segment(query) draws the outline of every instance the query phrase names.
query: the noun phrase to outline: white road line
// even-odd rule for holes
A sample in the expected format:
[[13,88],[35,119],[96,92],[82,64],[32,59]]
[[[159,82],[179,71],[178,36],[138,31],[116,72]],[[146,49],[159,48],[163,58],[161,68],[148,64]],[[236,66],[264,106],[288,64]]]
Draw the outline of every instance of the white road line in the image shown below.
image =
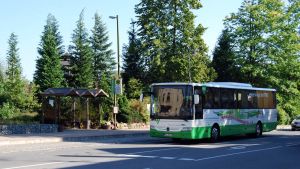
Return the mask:
[[284,146],[275,146],[277,147],[265,148],[266,149],[251,150],[242,152],[234,153],[220,155],[208,157],[197,159],[194,161],[200,161],[212,159],[231,156],[237,155],[250,153],[254,152],[258,152],[263,151],[275,149],[281,148]]
[[35,167],[39,166],[50,165],[64,163],[62,162],[54,162],[50,163],[44,163],[32,165],[19,166],[15,167],[3,168],[1,169],[13,169],[28,168]]
[[296,146],[300,145],[300,143],[289,143],[285,146],[289,147]]
[[137,157],[148,158],[157,158],[157,156],[145,156],[141,155],[127,154],[120,154],[117,156],[122,157],[134,157],[139,158]]
[[230,149],[236,150],[245,149],[247,147],[245,146],[236,146],[234,147],[230,147]]
[[181,158],[177,160],[188,161],[195,161],[195,159],[189,158]]
[[184,147],[181,147],[177,148],[172,148],[160,149],[156,150],[144,151],[131,153],[127,153],[130,155],[131,154],[137,154],[148,153],[162,151],[173,150],[177,149],[181,149]]
[[160,157],[161,159],[172,160],[176,158],[177,157]]

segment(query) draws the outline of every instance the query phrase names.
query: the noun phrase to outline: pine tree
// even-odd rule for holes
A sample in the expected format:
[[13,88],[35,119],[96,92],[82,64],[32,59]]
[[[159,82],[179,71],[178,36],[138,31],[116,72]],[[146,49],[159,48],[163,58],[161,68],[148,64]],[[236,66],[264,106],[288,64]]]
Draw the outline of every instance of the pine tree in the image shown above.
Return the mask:
[[128,91],[128,87],[129,87],[128,83],[131,77],[137,80],[141,80],[144,78],[143,75],[143,62],[141,56],[141,51],[140,49],[141,45],[140,41],[137,36],[137,32],[135,26],[136,22],[133,22],[132,20],[132,27],[130,31],[128,32],[129,36],[129,45],[124,45],[123,50],[123,68],[124,72],[122,75],[123,81],[125,85],[125,91]]
[[239,73],[240,71],[235,61],[235,54],[233,48],[233,40],[231,36],[233,36],[228,33],[228,30],[223,30],[222,33],[219,38],[218,43],[214,50],[213,54],[213,58],[212,65],[218,75],[217,79],[215,79],[215,81],[222,82],[240,82],[240,75]]
[[[102,22],[101,17],[97,14],[99,13],[95,13],[94,20],[94,26],[92,30],[92,35],[90,39],[91,43],[92,52],[93,58],[93,70],[94,82],[99,82],[96,84],[100,83],[99,80],[108,80],[106,83],[109,83],[109,80],[107,77],[111,77],[116,64],[113,56],[113,52],[110,48],[112,43],[108,42],[109,39],[105,24]],[[108,92],[110,91],[105,91]]]
[[41,37],[41,41],[38,48],[39,57],[36,62],[36,70],[34,76],[34,81],[39,87],[39,91],[43,91],[49,88],[57,87],[61,87],[63,82],[63,73],[61,63],[61,56],[63,52],[62,38],[58,30],[58,23],[53,15],[49,14],[47,18],[46,24],[44,27],[43,35]]
[[5,82],[5,93],[7,100],[9,103],[18,107],[22,107],[24,104],[25,99],[24,96],[25,96],[24,89],[24,82],[22,78],[22,71],[19,54],[18,53],[17,42],[18,44],[17,37],[14,33],[12,33],[9,38],[8,43],[9,47],[7,53],[7,66],[6,75],[7,79]]
[[196,16],[193,14],[192,10],[196,10],[201,8],[201,3],[197,0],[165,0],[159,1],[143,0],[136,6],[135,10],[138,16],[138,24],[140,28],[138,34],[141,38],[143,52],[143,56],[147,59],[145,61],[148,67],[148,73],[147,77],[150,77],[152,81],[189,81],[189,72],[191,73],[192,81],[208,81],[213,79],[215,75],[213,69],[208,67],[209,63],[207,52],[207,47],[204,43],[202,36],[205,30],[201,24],[194,26],[194,20]]
[[0,60],[0,106],[2,101],[1,97],[2,99],[4,92],[5,75],[4,66],[3,68],[2,64]]
[[71,59],[72,73],[74,77],[74,81],[73,82],[70,86],[80,88],[92,88],[93,86],[93,70],[92,50],[89,43],[88,34],[84,24],[84,9],[80,14],[79,19],[77,22],[77,26],[72,35],[72,43],[73,43],[69,48],[71,56]]

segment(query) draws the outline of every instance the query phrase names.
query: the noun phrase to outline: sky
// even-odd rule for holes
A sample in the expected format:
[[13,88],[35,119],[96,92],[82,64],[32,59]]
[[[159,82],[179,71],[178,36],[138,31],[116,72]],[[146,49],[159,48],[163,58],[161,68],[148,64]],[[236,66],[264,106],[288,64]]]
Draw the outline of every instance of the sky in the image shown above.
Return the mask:
[[[63,38],[65,48],[67,49],[71,41],[71,36],[76,26],[76,21],[78,20],[80,12],[84,9],[85,11],[84,23],[90,34],[94,22],[93,17],[96,12],[102,17],[102,20],[105,24],[108,32],[109,38],[112,43],[111,49],[117,53],[117,33],[116,20],[110,19],[109,16],[119,15],[120,54],[122,51],[122,45],[128,43],[128,35],[127,33],[130,27],[131,19],[135,19],[134,6],[140,2],[140,0],[54,0],[28,0],[24,1],[16,0],[6,0],[1,2],[0,7],[0,19],[1,23],[0,28],[0,63],[5,66],[8,47],[8,40],[11,33],[15,33],[18,37],[18,45],[22,68],[24,77],[31,81],[35,70],[35,62],[38,57],[37,48],[40,42],[46,19],[49,13],[55,16],[59,23],[59,30]],[[201,0],[201,2],[204,7],[194,12],[196,16],[195,24],[202,24],[207,29],[202,37],[209,48],[209,54],[211,54],[216,44],[218,38],[223,28],[223,19],[231,13],[236,12],[241,5],[242,0],[229,0],[225,1],[215,0]]]

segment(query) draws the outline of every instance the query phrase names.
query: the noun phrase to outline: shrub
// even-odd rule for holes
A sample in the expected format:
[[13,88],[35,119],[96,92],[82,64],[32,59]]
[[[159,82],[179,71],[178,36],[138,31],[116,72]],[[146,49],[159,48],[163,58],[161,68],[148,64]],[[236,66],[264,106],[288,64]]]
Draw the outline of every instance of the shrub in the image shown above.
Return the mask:
[[133,99],[133,100],[130,101],[130,107],[136,115],[133,116],[137,118],[136,120],[138,120],[135,122],[142,122],[147,123],[149,120],[149,113],[147,111],[146,107],[146,103],[142,102],[138,100]]
[[7,120],[11,119],[16,116],[16,115],[20,113],[20,110],[15,107],[11,104],[10,105],[7,101],[7,103],[4,103],[2,107],[0,109],[0,120],[4,121]]

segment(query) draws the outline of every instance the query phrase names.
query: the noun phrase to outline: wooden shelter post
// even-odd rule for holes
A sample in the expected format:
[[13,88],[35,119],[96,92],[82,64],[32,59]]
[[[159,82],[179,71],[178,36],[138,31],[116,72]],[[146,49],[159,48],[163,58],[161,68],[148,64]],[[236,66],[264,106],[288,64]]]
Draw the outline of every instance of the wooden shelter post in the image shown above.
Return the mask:
[[89,114],[89,99],[87,96],[86,101],[86,129],[90,129],[90,125]]
[[73,117],[73,128],[77,127],[76,126],[76,118],[75,120],[76,116],[75,118],[76,108],[76,102],[75,97],[72,97],[72,101],[73,101],[72,105]]

